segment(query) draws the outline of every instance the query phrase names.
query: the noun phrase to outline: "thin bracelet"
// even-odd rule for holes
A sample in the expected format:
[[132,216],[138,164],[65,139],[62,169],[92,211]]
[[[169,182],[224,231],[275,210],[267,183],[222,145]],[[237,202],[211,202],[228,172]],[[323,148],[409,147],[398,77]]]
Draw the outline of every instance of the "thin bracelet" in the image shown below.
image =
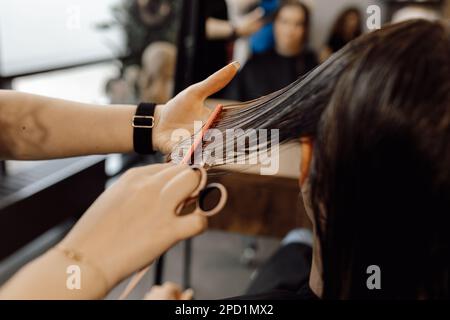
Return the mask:
[[78,251],[71,249],[65,247],[60,244],[59,244],[55,246],[54,247],[55,250],[60,252],[67,258],[75,262],[79,263],[83,263],[95,270],[95,271],[102,279],[102,281],[104,285],[104,292],[103,296],[105,296],[108,292],[108,281],[103,271],[94,263],[93,263],[88,259],[81,253]]

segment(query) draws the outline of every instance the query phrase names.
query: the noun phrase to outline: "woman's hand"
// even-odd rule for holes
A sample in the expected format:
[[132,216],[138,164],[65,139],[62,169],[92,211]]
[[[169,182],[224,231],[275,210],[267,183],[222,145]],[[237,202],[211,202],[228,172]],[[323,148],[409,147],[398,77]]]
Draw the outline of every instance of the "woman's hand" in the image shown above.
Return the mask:
[[263,16],[264,18],[264,9],[258,7],[243,17],[241,19],[240,23],[235,27],[236,31],[238,37],[247,37],[260,30],[264,25]]
[[[50,250],[25,266],[10,279],[0,290],[0,299],[94,299],[103,298],[108,291],[121,280],[135,271],[149,264],[178,241],[195,235],[203,231],[207,224],[206,218],[197,212],[178,217],[175,212],[178,205],[192,194],[200,182],[199,174],[186,166],[166,164],[141,167],[130,170],[100,196],[56,248]],[[177,292],[171,288],[172,295]]]
[[192,289],[188,289],[184,291],[176,284],[170,282],[166,282],[161,286],[156,285],[152,287],[150,291],[145,295],[144,300],[192,300],[194,291]]
[[238,62],[233,62],[215,73],[203,81],[193,85],[181,92],[166,104],[157,106],[155,114],[155,126],[153,130],[153,148],[166,154],[170,153],[175,145],[178,141],[172,141],[171,137],[174,130],[181,129],[187,129],[192,135],[194,130],[194,121],[206,121],[212,111],[204,105],[206,98],[222,89],[232,80],[240,66]]
[[131,169],[99,197],[78,222],[61,244],[62,247],[70,249],[80,253],[89,261],[104,273],[109,289],[121,280],[135,271],[149,264],[178,241],[191,237],[203,231],[207,225],[207,221],[205,217],[199,214],[193,214],[178,217],[175,213],[176,207],[192,193],[198,185],[200,181],[198,174],[187,166],[179,165],[165,164],[161,165],[153,165]]
[[[45,97],[9,90],[0,90],[0,158],[23,160],[32,160],[49,159],[94,154],[125,153],[133,151],[133,130],[131,123],[136,110],[136,105],[113,105],[108,107]],[[189,87],[171,100],[165,105],[158,105],[155,111],[155,126],[153,130],[153,149],[168,154],[177,141],[171,141],[172,132],[176,129],[186,129],[192,134],[194,121],[205,121],[211,112],[204,104],[206,98],[226,86],[236,74],[239,67],[239,63],[232,63],[217,72],[205,80]],[[67,119],[70,119],[70,125],[67,125]]]

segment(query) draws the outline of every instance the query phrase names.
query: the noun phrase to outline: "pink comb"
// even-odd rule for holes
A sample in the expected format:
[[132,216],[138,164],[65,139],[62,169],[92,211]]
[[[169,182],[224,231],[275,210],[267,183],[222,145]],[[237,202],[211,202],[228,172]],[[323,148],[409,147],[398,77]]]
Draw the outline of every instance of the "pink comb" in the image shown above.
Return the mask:
[[222,111],[223,105],[219,104],[215,108],[200,132],[196,137],[193,143],[181,162],[183,164],[189,164],[192,157],[197,149],[201,144],[204,137],[206,133],[211,127],[214,122]]

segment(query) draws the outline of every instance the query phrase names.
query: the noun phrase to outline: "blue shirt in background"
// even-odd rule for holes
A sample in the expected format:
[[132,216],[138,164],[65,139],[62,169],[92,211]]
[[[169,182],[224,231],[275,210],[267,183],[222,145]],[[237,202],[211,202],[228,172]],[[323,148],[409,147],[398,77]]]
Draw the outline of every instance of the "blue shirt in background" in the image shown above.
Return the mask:
[[[269,23],[263,27],[257,32],[250,37],[250,46],[252,53],[261,53],[271,49],[274,47],[273,23]],[[265,16],[268,16],[272,14],[278,9],[281,0],[262,0],[260,6],[265,10]]]

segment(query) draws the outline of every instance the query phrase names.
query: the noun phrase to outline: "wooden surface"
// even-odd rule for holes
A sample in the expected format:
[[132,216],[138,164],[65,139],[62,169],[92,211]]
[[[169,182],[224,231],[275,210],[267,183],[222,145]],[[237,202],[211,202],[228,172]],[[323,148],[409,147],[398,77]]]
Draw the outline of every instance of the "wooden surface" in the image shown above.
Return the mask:
[[310,227],[310,223],[305,213],[303,201],[299,192],[298,179],[275,176],[264,176],[232,171],[225,171],[226,174],[214,176],[209,179],[212,182],[221,182],[227,189],[229,196],[227,204],[223,211],[209,220],[209,228],[252,235],[260,235],[282,237],[288,232],[294,228],[299,227]]
[[300,146],[294,142],[280,147],[279,152],[279,167],[276,175],[269,176],[261,175],[260,166],[238,165],[234,164],[221,167],[220,172],[225,174],[213,176],[208,180],[222,183],[227,189],[229,196],[226,206],[222,212],[216,216],[211,218],[209,225],[211,229],[215,229],[252,235],[259,235],[283,237],[292,229],[298,227],[311,227],[309,219],[306,215],[298,184],[300,161]]

